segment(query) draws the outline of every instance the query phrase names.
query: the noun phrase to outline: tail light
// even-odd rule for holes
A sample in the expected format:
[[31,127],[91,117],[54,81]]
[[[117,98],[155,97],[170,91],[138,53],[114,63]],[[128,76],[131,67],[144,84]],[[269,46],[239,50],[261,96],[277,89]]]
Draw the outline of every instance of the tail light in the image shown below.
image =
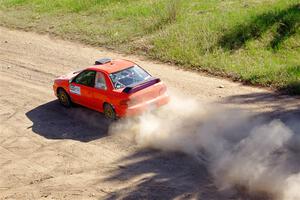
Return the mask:
[[139,99],[137,98],[131,98],[133,99],[124,100],[120,101],[120,106],[124,106],[128,107],[133,106],[139,103]]

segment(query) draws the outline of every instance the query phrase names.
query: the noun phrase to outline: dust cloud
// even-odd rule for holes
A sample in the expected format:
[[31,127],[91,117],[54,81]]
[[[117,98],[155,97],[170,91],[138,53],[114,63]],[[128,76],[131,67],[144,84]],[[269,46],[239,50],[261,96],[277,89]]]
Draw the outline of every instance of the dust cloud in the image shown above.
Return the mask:
[[262,193],[268,194],[273,199],[293,200],[300,199],[300,168],[297,160],[299,157],[299,151],[294,149],[299,148],[299,143],[295,142],[296,134],[291,131],[286,125],[279,120],[274,120],[270,122],[265,119],[256,117],[246,111],[227,109],[219,105],[214,105],[202,104],[192,99],[182,98],[173,96],[171,102],[167,105],[154,112],[149,112],[135,119],[130,119],[122,120],[111,127],[110,133],[118,133],[127,136],[143,148],[153,148],[165,151],[174,151],[183,152],[196,158],[201,164],[205,164],[212,175],[216,185],[220,191],[231,190],[238,187],[245,188],[249,194]]

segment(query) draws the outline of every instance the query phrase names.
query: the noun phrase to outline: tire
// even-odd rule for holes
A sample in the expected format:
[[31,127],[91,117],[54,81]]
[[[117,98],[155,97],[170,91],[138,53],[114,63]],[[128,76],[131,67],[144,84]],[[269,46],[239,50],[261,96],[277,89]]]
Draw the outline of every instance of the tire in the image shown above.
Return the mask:
[[116,120],[117,116],[116,117],[116,113],[113,107],[111,107],[113,106],[107,103],[105,103],[103,107],[103,111],[105,118],[109,119],[110,120]]
[[61,105],[67,108],[69,108],[73,105],[72,104],[70,97],[67,92],[63,89],[59,89],[58,92],[57,97],[58,95],[58,99]]

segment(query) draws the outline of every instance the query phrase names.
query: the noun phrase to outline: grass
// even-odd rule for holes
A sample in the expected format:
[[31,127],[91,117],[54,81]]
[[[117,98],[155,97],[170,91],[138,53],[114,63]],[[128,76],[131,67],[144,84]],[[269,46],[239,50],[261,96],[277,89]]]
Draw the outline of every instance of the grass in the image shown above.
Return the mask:
[[171,62],[189,68],[208,72],[212,74],[224,76],[250,84],[272,87],[290,94],[300,94],[300,5],[299,0],[194,0],[187,1],[181,0],[0,0],[0,25],[8,27],[17,28],[45,33],[50,33],[66,39],[75,40],[88,44],[113,48],[130,53],[142,53],[152,58],[167,62]]

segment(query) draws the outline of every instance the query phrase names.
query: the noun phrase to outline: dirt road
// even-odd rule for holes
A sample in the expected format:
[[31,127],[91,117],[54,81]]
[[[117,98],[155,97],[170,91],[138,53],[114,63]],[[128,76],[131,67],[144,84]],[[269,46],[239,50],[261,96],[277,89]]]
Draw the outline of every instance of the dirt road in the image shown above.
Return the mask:
[[[275,117],[284,120],[288,118],[299,119],[300,99],[284,96],[279,96],[264,89],[248,87],[222,79],[210,77],[202,74],[180,70],[175,67],[147,60],[142,57],[118,54],[99,48],[98,49],[35,34],[0,28],[0,151],[0,199],[115,199],[119,198],[138,199],[191,199],[195,198],[204,199],[230,199],[218,192],[205,167],[200,164],[190,157],[179,153],[170,153],[141,149],[133,143],[120,135],[107,135],[110,124],[104,121],[102,115],[87,109],[79,107],[69,110],[63,109],[57,102],[52,91],[52,80],[57,76],[93,63],[95,59],[100,57],[125,58],[133,60],[142,65],[154,75],[165,81],[170,89],[178,91],[183,95],[193,96],[200,101],[223,104],[227,106],[245,108],[255,112],[262,116]],[[218,88],[221,84],[225,88]],[[235,195],[235,199],[242,198]]]

